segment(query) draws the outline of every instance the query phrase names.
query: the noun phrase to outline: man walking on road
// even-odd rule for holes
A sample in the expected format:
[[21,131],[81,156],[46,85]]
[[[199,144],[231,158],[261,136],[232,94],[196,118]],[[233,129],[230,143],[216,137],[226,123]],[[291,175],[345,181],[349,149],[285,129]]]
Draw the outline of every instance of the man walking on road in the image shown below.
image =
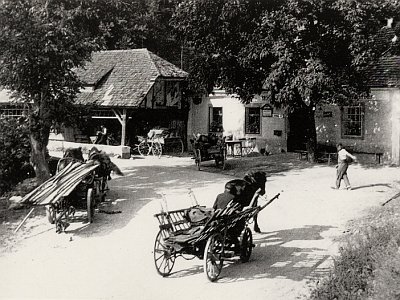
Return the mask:
[[338,154],[338,163],[336,167],[337,168],[336,187],[333,189],[339,189],[340,187],[341,180],[343,179],[345,183],[346,187],[347,190],[351,190],[351,186],[347,175],[347,170],[349,165],[352,161],[356,161],[357,158],[344,149],[342,144],[340,142],[337,146]]

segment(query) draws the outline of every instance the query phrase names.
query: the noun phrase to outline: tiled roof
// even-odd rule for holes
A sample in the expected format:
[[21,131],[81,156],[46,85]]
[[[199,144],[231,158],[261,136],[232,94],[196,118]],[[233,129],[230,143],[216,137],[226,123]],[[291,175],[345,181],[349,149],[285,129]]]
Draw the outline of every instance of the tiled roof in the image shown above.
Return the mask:
[[77,101],[80,104],[94,104],[102,106],[135,107],[139,106],[153,85],[156,79],[160,78],[181,80],[186,78],[189,74],[154,54],[146,49],[135,49],[131,50],[115,50],[95,52],[92,56],[92,60],[86,64],[85,69],[78,69],[76,72],[80,79],[85,82],[88,86],[96,86],[92,92],[82,92],[78,94]]
[[372,66],[369,71],[369,75],[368,86],[373,87],[400,87],[400,56],[384,56],[379,59],[377,63]]

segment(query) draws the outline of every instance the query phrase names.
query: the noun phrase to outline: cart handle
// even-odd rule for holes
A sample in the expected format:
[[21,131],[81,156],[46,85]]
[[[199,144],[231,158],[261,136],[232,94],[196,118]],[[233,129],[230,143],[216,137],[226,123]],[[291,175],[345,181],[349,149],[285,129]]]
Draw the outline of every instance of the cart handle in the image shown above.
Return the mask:
[[259,206],[259,210],[261,211],[263,209],[271,203],[276,199],[279,198],[280,194],[279,192],[278,194],[277,194],[272,198],[265,204],[261,206]]
[[199,205],[197,199],[194,194],[194,193],[191,188],[188,188],[188,192],[189,196],[192,200],[192,205],[194,201],[195,206],[198,206]]

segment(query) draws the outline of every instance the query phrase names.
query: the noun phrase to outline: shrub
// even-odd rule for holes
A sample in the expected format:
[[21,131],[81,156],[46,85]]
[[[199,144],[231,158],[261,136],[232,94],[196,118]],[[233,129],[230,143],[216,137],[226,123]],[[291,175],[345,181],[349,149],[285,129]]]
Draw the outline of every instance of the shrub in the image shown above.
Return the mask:
[[329,299],[388,299],[399,299],[400,293],[400,255],[399,251],[400,239],[399,227],[392,220],[388,221],[383,218],[379,225],[370,226],[362,228],[360,232],[346,237],[340,251],[339,255],[334,261],[334,266],[331,274],[318,285],[311,293],[310,299],[320,300]]
[[30,153],[30,148],[29,131],[25,119],[7,118],[0,116],[0,191],[0,195],[9,190],[19,182],[23,180],[29,176],[29,170],[31,170],[29,163]]

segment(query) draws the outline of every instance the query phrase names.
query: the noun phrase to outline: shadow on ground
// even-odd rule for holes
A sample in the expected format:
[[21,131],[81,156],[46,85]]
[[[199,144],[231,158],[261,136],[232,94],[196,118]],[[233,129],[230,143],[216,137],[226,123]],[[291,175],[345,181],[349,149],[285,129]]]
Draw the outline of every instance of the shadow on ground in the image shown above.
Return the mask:
[[[331,226],[307,226],[300,228],[296,228],[265,233],[255,235],[253,240],[255,247],[249,262],[242,264],[239,260],[235,262],[224,262],[224,266],[218,281],[220,283],[226,283],[261,279],[268,278],[281,278],[299,281],[306,279],[312,279],[319,278],[329,272],[329,268],[328,264],[323,264],[330,256],[326,254],[326,249],[306,246],[314,244],[316,240],[323,240],[321,233],[332,228]],[[196,259],[192,261],[194,266],[171,274],[170,277],[175,278],[184,277],[203,273],[202,261]],[[177,266],[182,258],[178,258],[175,263]]]

